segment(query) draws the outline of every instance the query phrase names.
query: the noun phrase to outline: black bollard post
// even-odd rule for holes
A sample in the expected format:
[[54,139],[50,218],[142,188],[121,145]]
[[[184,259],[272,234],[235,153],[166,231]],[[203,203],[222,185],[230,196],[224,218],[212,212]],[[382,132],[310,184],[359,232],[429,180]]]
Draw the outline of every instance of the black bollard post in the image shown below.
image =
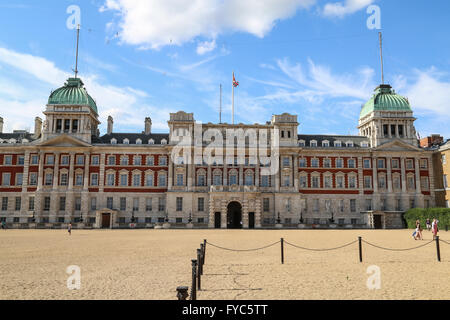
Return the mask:
[[201,275],[203,275],[203,271],[204,259],[204,244],[201,244],[201,270],[200,268],[201,272]]
[[361,263],[362,261],[362,237],[358,237],[359,245],[359,257]]
[[192,281],[191,296],[191,300],[196,300],[196,294],[197,288],[196,290],[197,278],[197,260],[191,260],[192,262]]
[[203,253],[203,265],[205,262],[206,248],[206,244],[207,240],[205,238],[203,244],[204,244],[203,249],[204,250]]
[[435,238],[436,244],[437,256],[438,262],[441,262],[440,251],[439,236],[436,236]]
[[197,279],[198,281],[197,288],[200,292],[201,288],[201,249],[197,249],[197,259],[198,263],[197,274]]
[[189,297],[188,291],[188,287],[186,286],[180,286],[176,288],[177,292],[177,296],[178,300],[187,300],[188,295]]
[[281,263],[284,264],[284,240],[282,237],[280,242],[281,244]]

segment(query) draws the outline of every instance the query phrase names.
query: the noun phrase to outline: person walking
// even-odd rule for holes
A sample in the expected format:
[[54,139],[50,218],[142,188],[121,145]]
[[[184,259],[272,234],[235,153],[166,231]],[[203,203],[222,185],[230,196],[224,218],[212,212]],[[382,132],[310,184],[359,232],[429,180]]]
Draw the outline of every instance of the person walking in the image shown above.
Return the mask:
[[420,220],[416,220],[416,233],[415,240],[420,239],[418,240],[423,240],[422,233],[422,229],[420,224]]
[[426,221],[426,227],[428,231],[431,231],[431,223],[429,218],[427,218]]
[[439,231],[438,228],[438,221],[437,219],[433,219],[432,226],[433,240],[435,240],[438,232]]
[[69,235],[71,235],[71,233],[72,225],[69,221],[68,230]]

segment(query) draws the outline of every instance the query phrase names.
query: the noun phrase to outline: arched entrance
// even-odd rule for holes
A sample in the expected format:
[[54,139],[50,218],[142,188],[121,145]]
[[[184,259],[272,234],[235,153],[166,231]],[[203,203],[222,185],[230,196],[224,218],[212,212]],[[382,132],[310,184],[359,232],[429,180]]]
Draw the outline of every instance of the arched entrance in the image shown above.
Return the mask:
[[230,229],[240,229],[243,227],[242,224],[242,206],[239,202],[233,201],[228,204],[227,211],[227,228]]

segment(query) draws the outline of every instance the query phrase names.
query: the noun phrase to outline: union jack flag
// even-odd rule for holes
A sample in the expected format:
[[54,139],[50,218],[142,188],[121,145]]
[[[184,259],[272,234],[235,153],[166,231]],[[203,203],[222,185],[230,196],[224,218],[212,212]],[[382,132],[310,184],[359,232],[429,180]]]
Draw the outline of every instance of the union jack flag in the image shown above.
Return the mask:
[[239,86],[239,82],[237,81],[236,80],[233,72],[233,85],[234,87],[238,87]]

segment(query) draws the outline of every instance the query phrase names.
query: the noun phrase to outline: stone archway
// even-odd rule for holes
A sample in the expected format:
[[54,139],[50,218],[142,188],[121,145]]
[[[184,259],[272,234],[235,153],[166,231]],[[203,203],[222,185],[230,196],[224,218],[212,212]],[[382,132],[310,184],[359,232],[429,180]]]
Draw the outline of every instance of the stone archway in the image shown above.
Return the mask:
[[243,219],[242,206],[240,202],[236,201],[232,201],[228,204],[227,209],[227,228],[230,229],[242,229],[243,227]]

